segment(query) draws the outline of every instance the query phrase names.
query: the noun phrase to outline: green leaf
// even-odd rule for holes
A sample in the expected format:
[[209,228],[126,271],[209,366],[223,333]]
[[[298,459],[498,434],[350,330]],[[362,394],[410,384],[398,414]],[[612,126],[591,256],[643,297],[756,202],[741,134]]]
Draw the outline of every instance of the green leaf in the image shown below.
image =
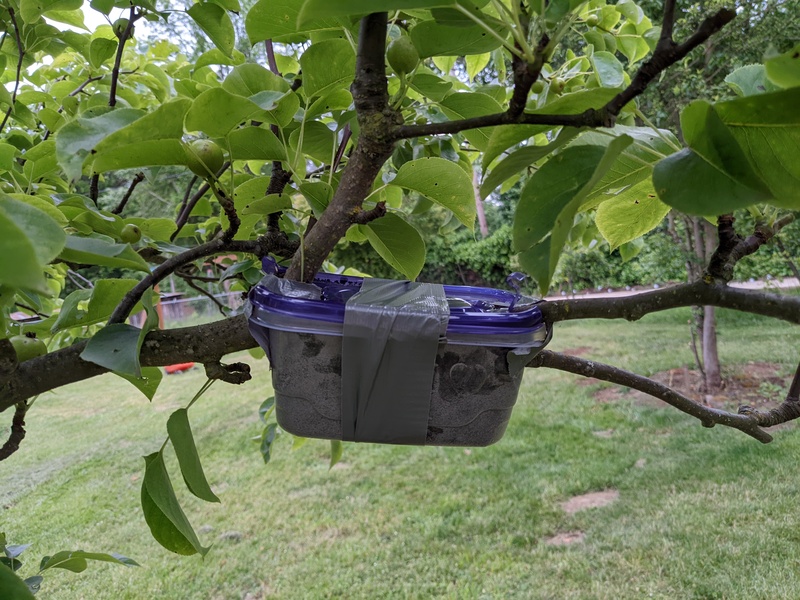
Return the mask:
[[269,463],[271,459],[271,455],[272,447],[277,435],[277,423],[269,423],[264,429],[262,433],[260,445],[260,451],[265,464]]
[[155,110],[103,139],[95,148],[93,170],[98,173],[113,170],[146,166],[186,164],[186,157],[181,140],[183,133],[183,120],[192,103],[189,99],[182,98],[161,105]]
[[[501,40],[506,38],[508,33],[502,23],[493,22],[489,25],[497,35],[490,34],[482,27],[476,25],[471,27],[457,27],[442,25],[434,21],[422,21],[412,28],[409,34],[422,59],[435,56],[463,56],[488,53],[502,46]],[[483,19],[488,22],[492,19]]]
[[287,158],[284,146],[272,131],[259,127],[246,127],[232,131],[228,135],[228,143],[232,159],[243,160],[252,160],[285,161]]
[[0,588],[3,592],[3,596],[5,600],[35,600],[35,596],[31,592],[25,582],[16,575],[11,569],[0,563]]
[[705,216],[714,216],[761,202],[766,202],[770,196],[741,184],[729,174],[715,167],[693,150],[687,148],[662,160],[656,164],[653,174],[653,183],[658,195],[663,202],[684,212]]
[[7,196],[0,196],[0,254],[3,258],[0,262],[0,284],[50,295],[50,291],[46,284],[42,271],[43,265],[48,263],[57,256],[65,241],[64,231],[52,218],[42,211],[30,205],[14,200]]
[[309,204],[316,218],[319,218],[327,207],[331,200],[334,192],[332,187],[325,182],[320,181],[318,182],[308,182],[300,184],[299,189]]
[[776,86],[768,80],[764,65],[755,64],[741,67],[726,76],[725,81],[738,96],[749,96],[777,90]]
[[555,140],[545,145],[531,145],[523,147],[511,153],[494,167],[488,174],[481,185],[480,190],[481,198],[486,198],[499,186],[508,179],[526,169],[572,140],[578,135],[579,130],[574,128],[565,128]]
[[264,91],[272,91],[287,92],[290,88],[289,84],[282,78],[257,64],[247,63],[234,68],[222,83],[222,88],[232,94],[249,97]]
[[453,87],[453,83],[430,73],[418,72],[409,83],[411,88],[425,97],[439,103],[449,94]]
[[520,262],[537,280],[542,294],[547,292],[564,244],[571,229],[576,212],[585,198],[608,170],[621,152],[633,141],[630,136],[619,136],[606,146],[590,144],[570,146],[547,162],[531,176],[521,193],[513,224],[513,246],[516,252],[521,252]]
[[255,214],[262,215],[266,215],[291,209],[292,205],[291,197],[287,194],[271,194],[249,202],[241,211],[241,215],[250,215]]
[[406,278],[411,281],[415,280],[424,266],[426,249],[424,240],[417,229],[395,214],[387,213],[386,215],[367,224],[362,230],[366,235],[370,244],[383,259]]
[[245,19],[245,28],[251,44],[284,36],[318,30],[341,28],[341,23],[335,19],[325,19],[323,14],[309,13],[302,24],[298,25],[298,16],[304,0],[258,0],[248,12]]
[[[77,290],[68,296],[62,305],[56,321],[52,327],[51,332],[55,333],[61,330],[77,326],[85,326],[104,321],[108,318],[127,292],[139,282],[137,280],[127,279],[101,279],[95,283],[95,287],[91,290]],[[78,303],[90,300],[86,311],[78,310]]]
[[783,54],[778,55],[765,60],[764,66],[766,70],[766,74],[770,81],[780,87],[785,88],[800,86],[800,42],[794,48]]
[[176,225],[173,219],[163,218],[146,218],[132,217],[125,220],[126,222],[138,226],[141,231],[143,236],[157,242],[169,242],[172,234],[176,230]]
[[20,0],[20,15],[25,23],[32,23],[45,14],[51,11],[68,11],[80,9],[84,0]]
[[120,108],[93,118],[79,118],[64,125],[56,134],[56,154],[58,161],[70,180],[77,180],[81,175],[83,163],[89,155],[91,150],[104,138],[134,122],[146,113],[137,109]]
[[141,367],[141,377],[137,377],[120,373],[115,373],[136,387],[148,400],[152,401],[163,378],[163,374],[160,368],[156,367]]
[[339,0],[335,2],[324,0],[306,0],[298,3],[302,6],[297,20],[301,25],[326,17],[355,15],[386,11],[436,7],[441,6],[450,6],[456,3],[455,0]]
[[301,134],[302,136],[302,147],[299,151],[304,155],[323,164],[331,164],[337,145],[337,141],[335,133],[323,123],[319,121],[306,122],[302,127],[292,132],[289,138],[289,142],[293,153],[297,153]]
[[[446,97],[440,104],[442,110],[449,119],[456,120],[500,113],[504,110],[494,99],[487,95],[478,93],[455,93]],[[479,150],[485,150],[488,145],[493,128],[484,128],[464,131],[462,135]]]
[[93,553],[81,551],[61,551],[43,561],[40,567],[40,572],[53,568],[60,568],[76,572],[83,572],[87,567],[87,561],[92,560],[102,562],[106,562],[128,566],[140,566],[134,560],[119,554]]
[[273,396],[272,396],[265,399],[262,403],[259,408],[259,416],[262,422],[266,423],[267,420],[274,410],[275,404],[275,400]]
[[220,502],[219,498],[212,492],[202,468],[189,421],[187,409],[181,408],[171,414],[167,423],[168,434],[176,453],[183,478],[190,492],[197,497],[208,502]]
[[104,62],[114,56],[118,46],[118,42],[116,41],[104,38],[96,38],[90,43],[89,50],[89,56],[90,64],[96,69],[100,68]]
[[616,37],[619,49],[627,58],[630,66],[648,55],[650,51],[649,46],[646,41],[637,31],[636,25],[631,22],[626,22],[619,30]]
[[303,74],[303,90],[307,98],[324,95],[334,89],[346,87],[353,79],[355,72],[355,53],[351,45],[347,40],[337,39],[330,39],[313,44],[300,56],[300,63]]
[[261,112],[261,108],[248,98],[233,94],[222,88],[211,88],[198,96],[192,104],[185,116],[185,126],[188,131],[201,131],[212,137],[224,137],[235,127],[247,119]]
[[595,222],[600,232],[608,242],[612,250],[640,237],[660,224],[671,208],[659,200],[653,187],[652,181],[648,178],[625,190],[611,199],[605,201],[598,207]]
[[714,110],[740,147],[754,173],[754,179],[744,178],[748,171],[727,171],[736,174],[738,180],[754,188],[759,181],[766,185],[773,198],[771,202],[778,206],[794,209],[800,208],[800,162],[797,158],[800,147],[800,112],[797,108],[800,104],[800,88],[791,88],[783,91],[741,98],[715,105]]
[[415,191],[435,202],[451,210],[462,223],[472,231],[476,215],[475,195],[471,179],[459,165],[445,159],[434,157],[410,161],[402,165],[391,184]]
[[103,239],[82,237],[68,235],[64,248],[59,255],[61,259],[67,262],[82,264],[91,264],[103,266],[135,269],[149,273],[151,269],[145,260],[128,244],[117,244]]
[[610,88],[620,88],[624,83],[624,73],[622,65],[612,53],[603,51],[597,51],[592,54],[589,59],[593,67],[595,76],[597,81],[600,86]]
[[235,40],[235,33],[232,21],[224,8],[216,4],[205,2],[201,2],[193,5],[187,11],[188,14],[217,47],[217,48],[227,56],[231,57],[233,52]]
[[330,464],[329,468],[333,468],[341,459],[343,455],[343,445],[342,441],[338,440],[331,440],[331,449]]
[[231,56],[228,56],[217,48],[205,52],[195,61],[194,66],[195,70],[201,69],[202,67],[210,65],[222,65],[237,66],[245,63],[246,58],[242,52],[234,49]]
[[140,348],[139,344],[140,330],[130,325],[119,323],[108,325],[95,334],[88,342],[80,356],[84,360],[95,364],[117,373],[134,377],[141,377],[139,358]]
[[190,555],[198,553],[204,556],[209,548],[203,547],[180,506],[174,492],[161,452],[156,452],[145,457],[145,475],[143,479],[141,498],[144,516],[154,538],[166,549],[181,555]]

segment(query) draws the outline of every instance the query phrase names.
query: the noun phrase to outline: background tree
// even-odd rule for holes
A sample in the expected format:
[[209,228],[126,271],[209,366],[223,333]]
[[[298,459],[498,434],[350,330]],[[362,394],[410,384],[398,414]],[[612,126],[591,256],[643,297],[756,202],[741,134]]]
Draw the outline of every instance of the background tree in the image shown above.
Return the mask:
[[[717,215],[718,241],[699,280],[630,298],[554,301],[541,305],[548,326],[567,319],[638,318],[650,312],[689,305],[722,306],[800,323],[800,298],[730,288],[734,266],[791,222],[800,203],[797,170],[799,77],[795,50],[770,58],[765,65],[732,74],[741,97],[730,101],[693,103],[682,112],[684,146],[669,131],[635,124],[647,120],[635,102],[671,66],[690,57],[737,16],[730,8],[711,9],[689,33],[676,33],[676,3],[665,0],[659,28],[634,1],[466,2],[444,0],[257,1],[244,16],[248,42],[265,46],[266,63],[241,62],[230,12],[242,9],[236,0],[195,3],[185,11],[216,47],[191,61],[167,40],[137,45],[134,28],[169,15],[147,0],[125,4],[124,17],[87,33],[63,31],[45,20],[82,26],[81,0],[47,4],[9,1],[3,4],[4,112],[0,150],[0,240],[6,259],[0,265],[0,410],[14,409],[11,433],[0,454],[13,454],[24,437],[24,417],[38,394],[112,370],[152,398],[162,374],[156,366],[188,361],[204,363],[209,378],[240,385],[251,377],[245,364],[222,365],[225,354],[254,347],[243,315],[196,327],[157,331],[153,289],[171,275],[206,283],[208,259],[219,283],[235,278],[236,289],[245,291],[259,279],[259,259],[269,254],[288,261],[287,278],[309,281],[318,270],[338,268],[326,261],[342,240],[365,241],[400,275],[415,280],[425,264],[426,240],[413,223],[423,196],[449,223],[473,231],[476,215],[474,169],[481,168],[480,197],[521,184],[511,235],[515,261],[534,278],[542,294],[550,288],[562,250],[575,228],[591,220],[613,249],[631,243],[660,224],[672,209],[696,215]],[[760,427],[798,417],[798,380],[779,409],[764,413],[745,408],[734,414],[704,406],[644,377],[591,361],[543,350],[528,366],[553,368],[618,383],[652,394],[710,426],[721,422],[765,442],[772,438]],[[159,543],[181,555],[206,552],[177,504],[161,448],[147,457],[142,499],[146,519]],[[193,172],[177,207],[160,216],[135,217],[126,211],[143,182],[171,177],[180,166]],[[212,502],[216,499],[200,469],[185,408],[171,415],[167,429],[191,493]],[[66,280],[92,266],[127,269],[131,276],[99,279],[66,295]],[[734,229],[732,211],[755,205],[762,217],[743,236]],[[130,183],[113,209],[101,203],[102,192],[126,174]],[[149,315],[141,329],[125,322],[140,307]],[[91,7],[106,15],[118,14],[114,2],[93,2]],[[472,84],[450,74],[460,58]],[[30,351],[32,337],[48,343],[49,353]],[[19,311],[39,319],[22,323]]]

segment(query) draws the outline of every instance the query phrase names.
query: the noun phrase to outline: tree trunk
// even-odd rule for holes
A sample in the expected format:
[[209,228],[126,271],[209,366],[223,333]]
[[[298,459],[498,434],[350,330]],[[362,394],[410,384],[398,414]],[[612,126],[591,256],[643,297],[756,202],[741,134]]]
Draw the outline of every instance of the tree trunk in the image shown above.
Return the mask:
[[[706,393],[712,394],[720,390],[722,386],[721,371],[718,352],[717,342],[715,310],[713,306],[704,306],[702,342],[705,382],[705,389]],[[708,258],[712,255],[717,244],[717,233],[715,228],[705,220],[703,224],[705,245],[704,250],[704,263],[707,263]]]
[[480,195],[477,171],[473,170],[473,176],[472,178],[476,209],[479,226],[479,230],[483,238],[488,237],[489,233],[482,199]]

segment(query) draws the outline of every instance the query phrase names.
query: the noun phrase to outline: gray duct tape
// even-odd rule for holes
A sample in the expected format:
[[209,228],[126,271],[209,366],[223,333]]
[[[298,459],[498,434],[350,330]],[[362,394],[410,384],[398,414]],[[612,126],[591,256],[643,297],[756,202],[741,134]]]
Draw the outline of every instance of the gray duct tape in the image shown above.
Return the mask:
[[439,340],[446,332],[449,308],[442,285],[372,279],[365,279],[360,292],[347,301],[344,322],[342,352],[342,439],[367,442],[407,444],[425,444],[430,408],[431,389]]

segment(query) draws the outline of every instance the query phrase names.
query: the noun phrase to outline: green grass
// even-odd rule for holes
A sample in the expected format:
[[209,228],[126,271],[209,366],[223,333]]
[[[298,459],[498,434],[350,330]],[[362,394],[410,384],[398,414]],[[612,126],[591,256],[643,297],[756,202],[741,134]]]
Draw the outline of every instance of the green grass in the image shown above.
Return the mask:
[[[40,556],[64,549],[122,552],[143,564],[139,570],[97,563],[84,573],[49,572],[38,597],[59,599],[232,598],[500,598],[800,598],[798,480],[796,466],[800,436],[792,426],[775,432],[774,444],[764,446],[734,430],[707,429],[673,409],[644,406],[626,400],[601,404],[591,396],[601,385],[576,385],[576,377],[560,372],[528,370],[508,432],[499,444],[481,449],[397,447],[347,444],[342,464],[329,471],[327,442],[313,440],[292,452],[288,435],[278,440],[271,465],[265,467],[251,437],[259,433],[257,406],[269,393],[267,362],[248,359],[254,365],[255,381],[237,389],[218,382],[189,412],[207,475],[223,504],[204,504],[178,490],[188,516],[212,549],[206,558],[171,556],[151,539],[138,505],[144,455],[161,447],[168,413],[187,402],[204,381],[201,371],[167,378],[152,405],[125,382],[109,376],[65,388],[39,399],[28,417],[28,437],[19,453],[0,465],[0,527],[13,543],[33,543],[21,574],[32,575]],[[588,357],[618,364],[645,374],[691,364],[685,311],[652,315],[639,324],[592,322],[559,325],[552,348],[586,348]],[[724,314],[720,351],[727,369],[750,360],[777,362],[789,373],[797,360],[798,330],[788,325]],[[621,493],[617,503],[567,516],[559,504],[575,494],[614,488]],[[583,530],[585,543],[556,547],[544,543],[550,535]],[[223,533],[240,532],[241,539],[226,539]]]

